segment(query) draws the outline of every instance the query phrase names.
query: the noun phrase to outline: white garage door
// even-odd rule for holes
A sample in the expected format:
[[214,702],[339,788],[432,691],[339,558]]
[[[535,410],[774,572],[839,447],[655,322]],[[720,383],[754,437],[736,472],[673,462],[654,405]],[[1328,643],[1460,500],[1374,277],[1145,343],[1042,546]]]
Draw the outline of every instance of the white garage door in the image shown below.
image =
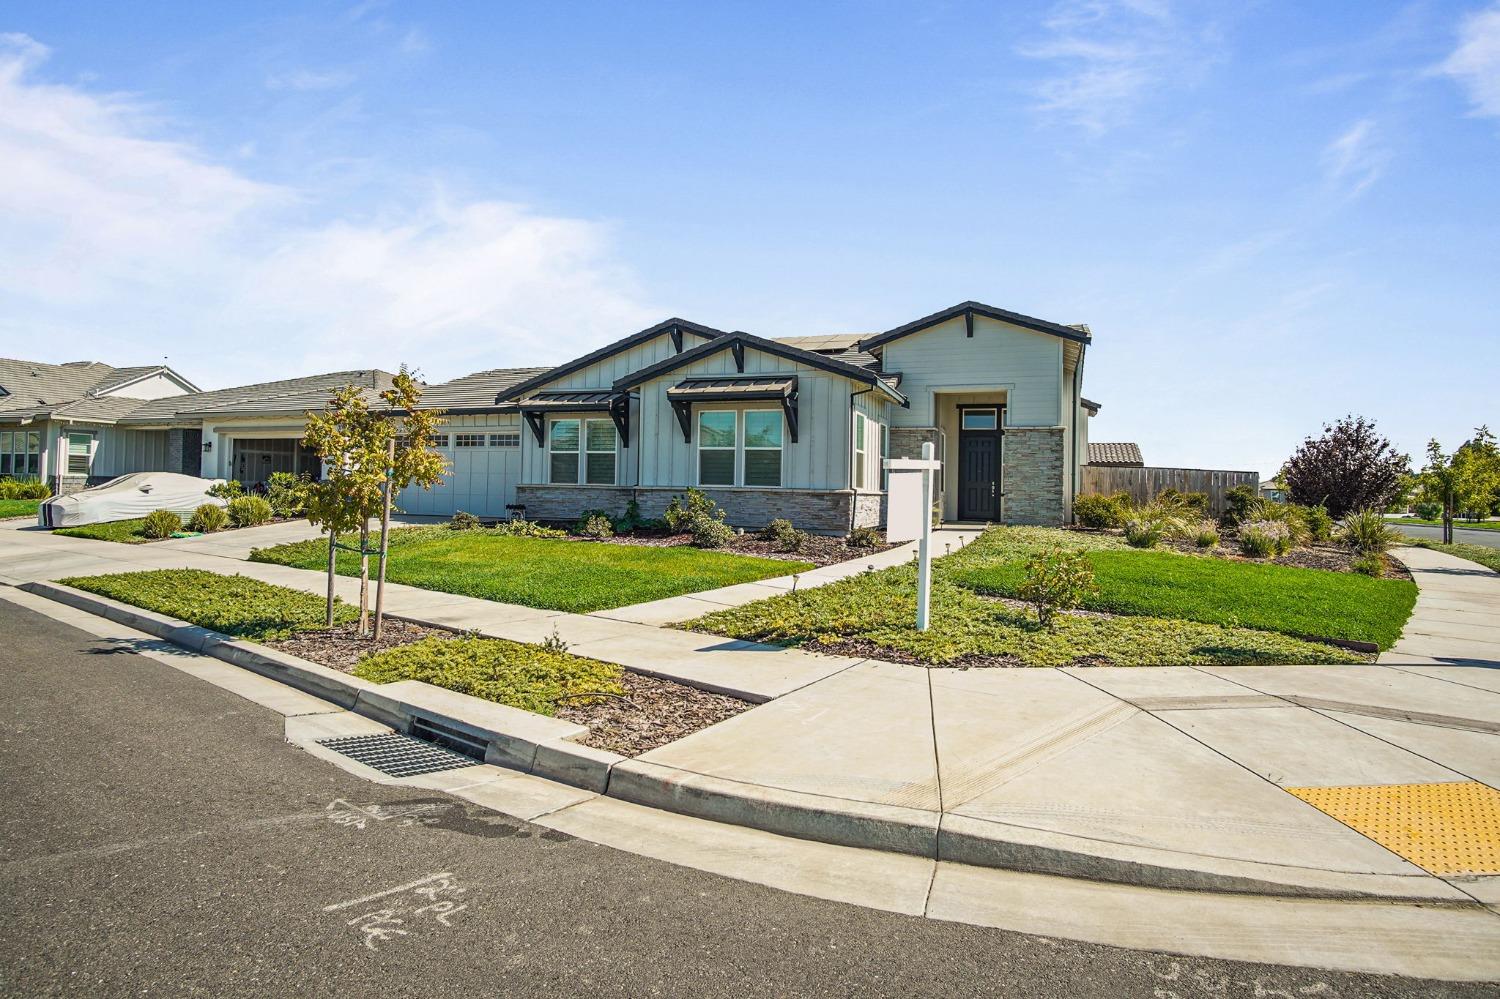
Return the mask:
[[410,514],[450,516],[460,510],[484,517],[505,518],[507,504],[514,503],[516,485],[520,476],[520,430],[513,428],[475,428],[471,430],[452,430],[438,435],[438,448],[450,462],[450,472],[443,482],[429,490],[410,487],[398,496],[397,505],[402,511]]

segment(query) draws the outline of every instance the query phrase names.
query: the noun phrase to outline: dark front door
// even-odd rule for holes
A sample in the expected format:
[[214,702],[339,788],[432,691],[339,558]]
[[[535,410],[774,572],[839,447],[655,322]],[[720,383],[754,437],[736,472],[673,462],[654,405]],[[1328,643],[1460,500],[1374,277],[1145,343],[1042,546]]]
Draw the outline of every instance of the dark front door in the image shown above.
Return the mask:
[[958,456],[958,519],[968,521],[998,521],[1000,517],[1000,487],[1001,433],[998,408],[967,408],[960,411],[960,426]]

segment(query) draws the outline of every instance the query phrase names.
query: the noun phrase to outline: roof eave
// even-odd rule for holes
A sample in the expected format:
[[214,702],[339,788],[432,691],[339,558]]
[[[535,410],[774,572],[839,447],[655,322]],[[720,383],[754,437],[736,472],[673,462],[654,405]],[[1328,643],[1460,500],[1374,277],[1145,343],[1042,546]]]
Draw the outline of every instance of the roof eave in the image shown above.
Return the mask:
[[1067,326],[989,306],[979,302],[968,301],[862,340],[856,346],[863,352],[873,352],[893,341],[969,313],[1072,341],[1086,346],[1091,343],[1091,334]]

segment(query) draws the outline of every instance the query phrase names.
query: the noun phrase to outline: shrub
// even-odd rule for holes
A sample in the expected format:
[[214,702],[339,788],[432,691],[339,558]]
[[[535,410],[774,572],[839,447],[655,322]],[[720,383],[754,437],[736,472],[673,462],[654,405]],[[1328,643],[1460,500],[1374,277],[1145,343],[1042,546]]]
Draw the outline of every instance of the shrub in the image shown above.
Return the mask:
[[480,520],[476,515],[463,511],[456,511],[447,525],[449,529],[462,531],[478,529],[482,526]]
[[774,519],[759,533],[762,539],[775,545],[782,552],[795,552],[806,542],[808,535],[804,532],[795,528],[788,519]]
[[212,486],[206,491],[209,496],[228,500],[232,500],[245,495],[244,488],[238,480],[230,479]]
[[673,496],[662,516],[669,529],[676,533],[691,531],[694,518],[704,516],[722,521],[725,515],[715,502],[699,489],[690,487],[684,495]]
[[1382,554],[1401,539],[1401,535],[1386,524],[1382,513],[1376,508],[1367,508],[1348,514],[1340,523],[1340,538],[1347,547],[1362,555]]
[[1282,553],[1294,547],[1305,544],[1311,536],[1303,511],[1307,508],[1288,503],[1275,502],[1258,499],[1252,509],[1251,521],[1273,522],[1283,525],[1286,529],[1286,542]]
[[500,523],[493,530],[498,534],[509,536],[551,539],[567,537],[567,532],[559,529],[550,528],[536,522],[523,519],[515,519]]
[[1039,624],[1052,628],[1056,613],[1078,607],[1086,597],[1097,591],[1092,568],[1084,552],[1080,550],[1068,552],[1057,547],[1031,555],[1025,563],[1025,577],[1018,589],[1019,597],[1035,606]]
[[1285,522],[1272,520],[1254,520],[1241,525],[1237,536],[1243,553],[1253,558],[1266,558],[1285,553],[1292,547],[1291,531]]
[[1216,523],[1210,519],[1204,519],[1199,522],[1192,536],[1195,543],[1199,548],[1209,549],[1218,545],[1220,541],[1220,535]]
[[1252,515],[1259,504],[1259,499],[1252,488],[1247,485],[1240,485],[1227,490],[1225,496],[1226,510],[1219,520],[1223,526],[1234,527],[1249,520],[1254,519]]
[[1308,437],[1286,463],[1282,471],[1291,501],[1306,505],[1325,505],[1333,517],[1343,517],[1352,512],[1369,508],[1381,509],[1396,492],[1410,465],[1409,457],[1396,451],[1391,442],[1378,434],[1372,421],[1351,415],[1331,425],[1324,424],[1322,437]]
[[1123,526],[1130,512],[1130,503],[1128,495],[1124,493],[1117,493],[1112,495],[1090,494],[1077,497],[1073,505],[1075,521],[1086,528],[1096,529],[1117,528]]
[[848,537],[847,542],[851,547],[872,549],[880,546],[883,541],[881,534],[876,528],[866,526],[855,528]]
[[153,539],[163,539],[168,538],[182,529],[182,522],[179,515],[167,510],[161,509],[150,512],[143,520],[141,530],[146,537]]
[[311,482],[308,476],[285,472],[276,472],[268,479],[266,496],[276,516],[289,518],[302,516],[305,511],[309,496]]
[[1381,578],[1386,572],[1386,558],[1383,554],[1369,553],[1360,555],[1353,559],[1350,567],[1356,572],[1376,578]]
[[222,530],[229,525],[229,517],[225,510],[217,504],[205,503],[195,509],[188,523],[188,529],[195,531],[209,533]]
[[1127,543],[1133,547],[1142,548],[1153,548],[1166,536],[1166,532],[1160,521],[1144,518],[1132,518],[1126,522],[1124,529],[1124,536]]
[[1165,505],[1189,514],[1195,514],[1200,517],[1206,516],[1209,508],[1209,498],[1206,492],[1181,492],[1173,488],[1168,488],[1158,495],[1157,501]]
[[1417,518],[1430,521],[1438,521],[1442,515],[1442,507],[1440,503],[1432,501],[1423,501],[1415,504],[1414,511]]
[[733,529],[721,519],[701,513],[691,519],[687,528],[692,537],[693,546],[708,549],[719,548],[729,543],[734,535]]
[[0,499],[16,499],[20,500],[33,499],[46,499],[52,495],[51,487],[44,481],[34,478],[0,478]]
[[248,495],[243,495],[229,501],[227,512],[230,521],[237,527],[250,527],[266,523],[273,517],[273,511],[270,503],[263,497]]
[[627,504],[624,514],[620,517],[613,520],[612,526],[615,531],[622,534],[629,533],[647,525],[648,522],[641,517],[638,500],[631,499]]
[[601,511],[593,510],[584,512],[573,532],[581,536],[596,539],[606,539],[615,535],[614,526],[609,516]]
[[1331,539],[1334,525],[1333,519],[1325,507],[1317,505],[1299,507],[1300,514],[1309,539],[1313,541],[1325,542]]

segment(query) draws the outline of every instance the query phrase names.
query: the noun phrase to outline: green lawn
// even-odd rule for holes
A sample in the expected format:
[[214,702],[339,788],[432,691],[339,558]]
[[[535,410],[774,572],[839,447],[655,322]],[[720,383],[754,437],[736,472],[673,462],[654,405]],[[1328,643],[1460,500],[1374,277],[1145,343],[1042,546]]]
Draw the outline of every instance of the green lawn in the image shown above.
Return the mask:
[[1426,539],[1408,540],[1411,545],[1439,551],[1478,563],[1500,574],[1500,548],[1468,544],[1446,544]]
[[[1455,529],[1474,530],[1500,531],[1500,521],[1486,521],[1472,522],[1455,518],[1453,525]],[[1441,527],[1442,521],[1432,521],[1409,517],[1389,518],[1386,523],[1399,525]]]
[[[1394,644],[1415,602],[1417,587],[1407,580],[1374,579],[1363,575],[1184,555],[1168,551],[1090,551],[1098,592],[1083,603],[1086,608],[1121,614],[1144,615],[1251,628],[1288,634],[1376,642],[1383,650]],[[1025,575],[1020,561],[971,561],[948,572],[950,581],[982,593],[1014,597]]]
[[56,535],[133,544],[147,543],[152,540],[142,533],[144,518],[126,520],[55,529],[52,533]]
[[[489,530],[457,531],[439,526],[393,530],[387,579],[428,589],[535,607],[585,613],[799,572],[812,568],[811,564],[707,551],[689,547],[660,547],[506,536]],[[327,567],[327,540],[317,539],[254,550],[251,560],[314,569]],[[340,551],[337,564],[340,574],[355,575],[358,571],[357,555]]]
[[936,573],[933,585],[931,627],[926,633],[915,630],[915,567],[907,565],[865,574],[822,587],[779,596],[700,617],[685,627],[741,639],[815,647],[822,641],[860,639],[873,644],[875,656],[884,649],[917,657],[933,665],[965,665],[988,657],[1033,666],[1062,666],[1080,662],[1096,665],[1146,666],[1205,664],[1321,664],[1361,662],[1359,655],[1328,645],[1308,642],[1272,632],[1142,616],[1099,618],[1066,616],[1053,631],[1040,628],[1029,613],[986,598]]
[[[61,583],[239,637],[263,642],[287,637],[295,632],[323,628],[325,620],[325,597],[262,582],[238,575],[223,575],[202,570],[181,569],[144,571],[61,579]],[[351,621],[357,616],[355,609],[337,602],[334,613],[338,621]]]
[[27,517],[35,517],[38,512],[41,500],[33,499],[0,499],[0,519]]

